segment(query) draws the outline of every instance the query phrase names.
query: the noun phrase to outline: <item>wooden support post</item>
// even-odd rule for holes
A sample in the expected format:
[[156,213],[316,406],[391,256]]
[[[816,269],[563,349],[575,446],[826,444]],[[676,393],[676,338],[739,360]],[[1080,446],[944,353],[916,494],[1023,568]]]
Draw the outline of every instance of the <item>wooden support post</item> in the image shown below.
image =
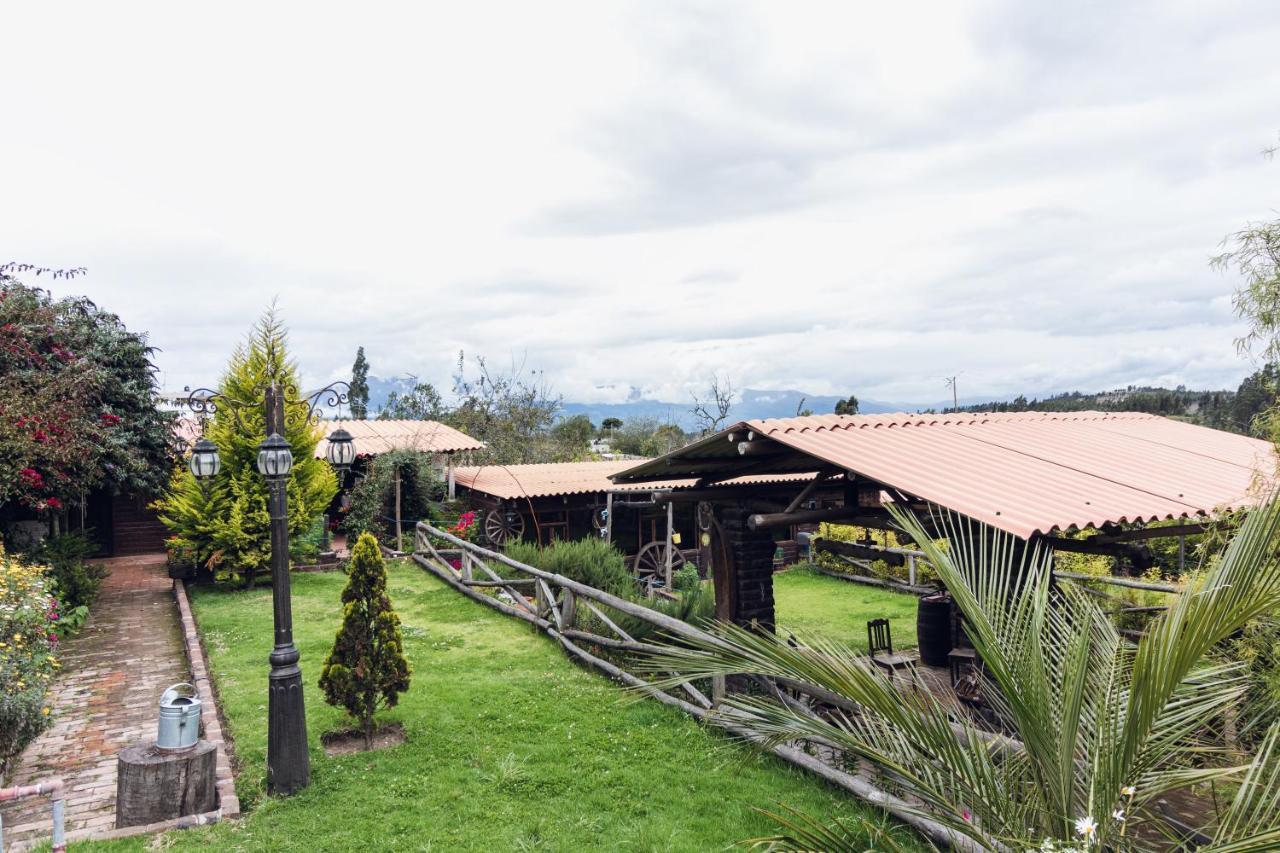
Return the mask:
[[453,454],[449,452],[446,456],[447,486],[447,493],[449,501],[456,499],[456,482],[453,461]]
[[396,536],[396,551],[403,551],[401,523],[401,478],[399,464],[396,468],[395,485],[395,514]]
[[606,542],[612,544],[613,513],[613,507],[614,497],[612,492],[607,494],[606,503]]
[[1179,574],[1185,573],[1186,540],[1185,534],[1184,536],[1179,536],[1178,557]]
[[463,549],[462,554],[461,568],[460,570],[462,579],[466,581],[474,580],[472,564],[473,558],[470,551]]
[[673,528],[673,504],[668,503],[667,508],[667,532],[666,536],[667,540],[665,574],[665,588],[669,590],[672,588],[672,574],[674,553]]
[[916,585],[916,559],[915,555],[907,555],[908,581],[909,585],[914,586]]

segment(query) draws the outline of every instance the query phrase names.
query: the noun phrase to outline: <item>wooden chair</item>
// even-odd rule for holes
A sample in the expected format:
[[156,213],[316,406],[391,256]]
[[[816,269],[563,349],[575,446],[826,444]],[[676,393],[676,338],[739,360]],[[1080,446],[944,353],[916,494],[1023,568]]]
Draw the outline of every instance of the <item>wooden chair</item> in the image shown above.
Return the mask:
[[889,619],[875,619],[867,622],[869,652],[873,663],[885,670],[891,679],[899,669],[909,668],[914,666],[918,659],[915,653],[897,653],[893,651]]

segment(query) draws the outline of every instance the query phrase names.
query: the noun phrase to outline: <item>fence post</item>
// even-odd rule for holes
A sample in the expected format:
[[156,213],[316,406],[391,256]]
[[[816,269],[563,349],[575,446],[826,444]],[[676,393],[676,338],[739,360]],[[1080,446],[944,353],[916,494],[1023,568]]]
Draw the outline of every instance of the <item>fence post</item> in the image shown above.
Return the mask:
[[908,583],[912,586],[916,586],[916,559],[914,554],[907,554],[908,578]]
[[574,626],[576,617],[576,600],[572,590],[565,588],[562,592],[561,615],[561,628],[571,628]]
[[543,616],[547,615],[550,610],[554,605],[554,601],[548,601],[544,589],[544,584],[535,581],[535,608],[538,615]]
[[462,579],[469,581],[473,579],[473,569],[472,564],[473,558],[470,550],[462,549],[461,573]]

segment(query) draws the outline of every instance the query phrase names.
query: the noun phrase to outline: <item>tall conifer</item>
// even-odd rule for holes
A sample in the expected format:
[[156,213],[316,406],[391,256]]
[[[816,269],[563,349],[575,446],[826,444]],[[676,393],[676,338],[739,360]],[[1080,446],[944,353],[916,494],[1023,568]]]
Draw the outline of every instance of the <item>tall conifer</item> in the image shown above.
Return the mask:
[[287,334],[273,307],[258,322],[246,340],[235,349],[217,390],[226,397],[249,404],[238,409],[220,401],[203,434],[217,445],[223,469],[213,483],[203,487],[183,464],[172,476],[168,493],[155,504],[162,522],[166,524],[179,544],[188,547],[201,563],[239,577],[251,586],[256,575],[270,566],[270,537],[266,481],[256,469],[258,446],[266,435],[263,390],[273,382],[285,390],[286,427],[284,436],[290,443],[294,462],[287,482],[289,533],[300,534],[322,513],[337,492],[336,476],[327,462],[313,455],[322,434],[321,428],[306,418],[306,402],[300,399],[297,364],[286,356]]

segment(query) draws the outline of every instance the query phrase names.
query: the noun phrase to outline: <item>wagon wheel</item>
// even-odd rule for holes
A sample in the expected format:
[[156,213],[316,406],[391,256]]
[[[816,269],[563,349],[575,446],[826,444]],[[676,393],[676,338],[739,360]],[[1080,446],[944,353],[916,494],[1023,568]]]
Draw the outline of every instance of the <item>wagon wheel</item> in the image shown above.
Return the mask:
[[711,503],[703,501],[698,503],[696,509],[696,521],[698,529],[703,532],[710,532],[715,522],[714,510]]
[[495,510],[490,511],[486,516],[484,522],[485,534],[491,543],[500,546],[512,541],[517,541],[522,538],[525,530],[525,521],[523,515],[517,511],[511,510]]
[[686,562],[680,551],[662,540],[655,540],[645,545],[633,558],[633,571],[640,583],[647,586],[654,585],[665,580],[668,547],[672,547],[672,566],[673,572]]

